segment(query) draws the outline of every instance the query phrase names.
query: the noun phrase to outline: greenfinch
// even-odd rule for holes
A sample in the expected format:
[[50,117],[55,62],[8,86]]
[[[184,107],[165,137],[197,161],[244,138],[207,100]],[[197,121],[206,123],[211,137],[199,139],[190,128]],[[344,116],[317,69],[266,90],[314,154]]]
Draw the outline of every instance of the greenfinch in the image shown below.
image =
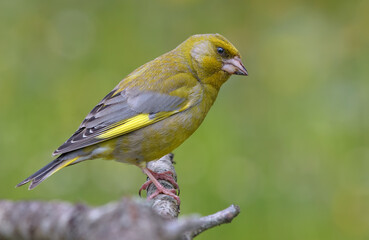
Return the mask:
[[[166,189],[156,180],[163,177],[153,173],[146,167],[146,163],[159,158],[169,153],[183,143],[201,124],[215,100],[222,85],[232,74],[241,75],[248,75],[247,71],[241,61],[239,51],[225,38],[218,34],[198,34],[190,37],[173,50],[143,65],[135,70],[125,78],[95,106],[83,121],[75,133],[53,153],[57,158],[17,185],[21,186],[31,181],[29,189],[33,189],[43,181],[62,168],[87,160],[99,158],[133,164],[141,168],[157,187],[157,194],[161,193],[169,195],[178,199],[174,192]],[[165,179],[171,178],[164,175]]]

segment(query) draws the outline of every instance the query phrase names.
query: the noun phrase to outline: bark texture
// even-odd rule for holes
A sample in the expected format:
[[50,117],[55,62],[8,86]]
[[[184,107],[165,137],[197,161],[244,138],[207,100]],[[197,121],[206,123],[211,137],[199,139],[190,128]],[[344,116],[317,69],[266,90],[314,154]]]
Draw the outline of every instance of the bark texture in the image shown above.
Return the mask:
[[[12,239],[20,240],[25,239],[30,240],[35,239],[69,240],[73,239],[86,240],[102,239],[107,240],[141,240],[145,239],[160,240],[187,240],[192,239],[203,231],[218,225],[231,222],[240,212],[239,207],[232,205],[226,209],[205,217],[194,216],[177,218],[179,213],[179,207],[172,197],[160,194],[149,202],[138,198],[125,198],[118,202],[114,202],[98,207],[92,207],[82,204],[74,204],[57,201],[48,202],[34,201],[24,201],[14,202],[4,200],[0,201],[0,238],[5,240]],[[172,171],[176,177],[173,165],[173,154],[168,154],[159,160],[148,164],[149,169],[157,172]],[[168,181],[159,180],[166,188],[174,188]],[[148,196],[156,190],[153,184],[148,187]]]

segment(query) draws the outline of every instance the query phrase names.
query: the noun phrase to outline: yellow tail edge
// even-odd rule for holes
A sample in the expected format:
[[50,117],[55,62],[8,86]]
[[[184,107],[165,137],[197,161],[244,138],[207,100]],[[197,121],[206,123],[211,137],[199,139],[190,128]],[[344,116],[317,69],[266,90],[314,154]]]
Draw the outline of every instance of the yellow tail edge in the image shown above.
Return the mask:
[[79,156],[75,157],[75,158],[67,160],[61,160],[60,157],[51,162],[39,170],[35,173],[18,184],[15,186],[17,187],[21,186],[29,182],[31,182],[31,183],[28,189],[30,190],[36,187],[37,186],[46,179],[61,169],[73,163],[79,159],[80,158]]

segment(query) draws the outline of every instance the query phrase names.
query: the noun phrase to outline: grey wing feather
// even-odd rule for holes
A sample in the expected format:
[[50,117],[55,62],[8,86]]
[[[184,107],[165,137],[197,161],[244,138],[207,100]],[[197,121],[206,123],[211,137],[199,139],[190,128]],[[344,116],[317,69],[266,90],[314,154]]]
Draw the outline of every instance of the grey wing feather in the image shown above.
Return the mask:
[[178,109],[180,105],[184,102],[185,99],[180,97],[148,91],[143,92],[136,88],[127,90],[128,99],[127,100],[128,105],[130,105],[133,110],[142,113],[155,113],[165,111],[172,111]]
[[53,155],[56,155],[76,150],[107,140],[108,139],[97,139],[96,136],[108,129],[114,124],[123,120],[128,119],[142,113],[148,113],[150,114],[165,111],[172,111],[178,108],[186,99],[150,91],[140,91],[137,87],[123,90],[115,95],[116,89],[111,92],[96,106],[92,110],[86,117],[79,127],[77,131],[62,145],[58,149],[54,151]]

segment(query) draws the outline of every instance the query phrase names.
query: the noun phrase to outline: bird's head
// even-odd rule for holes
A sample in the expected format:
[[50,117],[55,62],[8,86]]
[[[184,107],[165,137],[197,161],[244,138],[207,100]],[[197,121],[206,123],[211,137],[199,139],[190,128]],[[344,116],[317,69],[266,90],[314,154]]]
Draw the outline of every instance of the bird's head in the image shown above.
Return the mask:
[[214,74],[219,75],[223,79],[228,79],[230,75],[234,74],[247,76],[248,74],[246,69],[241,61],[241,57],[239,51],[225,38],[219,34],[199,34],[190,37],[182,44],[179,46],[184,48],[187,56],[189,57],[191,66],[194,71],[200,79],[204,79],[213,76]]

